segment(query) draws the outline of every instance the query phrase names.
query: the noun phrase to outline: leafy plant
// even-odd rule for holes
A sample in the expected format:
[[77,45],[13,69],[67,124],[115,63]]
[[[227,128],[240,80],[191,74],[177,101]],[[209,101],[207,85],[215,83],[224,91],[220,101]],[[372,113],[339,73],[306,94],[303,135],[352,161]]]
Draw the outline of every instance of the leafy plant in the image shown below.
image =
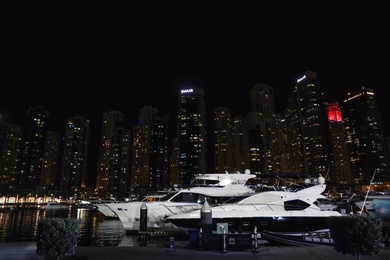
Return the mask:
[[37,238],[37,248],[36,252],[40,255],[50,258],[54,258],[59,259],[66,256],[74,254],[77,243],[80,227],[81,220],[72,218],[47,218],[43,219],[40,219],[38,223]]
[[360,255],[376,255],[380,253],[380,249],[382,230],[383,225],[381,219],[375,216],[348,215],[349,216],[330,217],[327,222],[331,236],[334,241],[334,247],[336,251],[344,254],[349,254],[356,255],[360,260]]

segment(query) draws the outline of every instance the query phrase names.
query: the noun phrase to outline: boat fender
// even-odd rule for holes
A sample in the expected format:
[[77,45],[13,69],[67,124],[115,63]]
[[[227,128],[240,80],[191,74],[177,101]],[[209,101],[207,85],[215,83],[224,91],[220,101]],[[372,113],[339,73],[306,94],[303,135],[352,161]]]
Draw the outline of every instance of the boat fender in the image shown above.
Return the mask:
[[325,178],[321,176],[321,177],[318,178],[318,183],[320,184],[324,184],[325,182]]

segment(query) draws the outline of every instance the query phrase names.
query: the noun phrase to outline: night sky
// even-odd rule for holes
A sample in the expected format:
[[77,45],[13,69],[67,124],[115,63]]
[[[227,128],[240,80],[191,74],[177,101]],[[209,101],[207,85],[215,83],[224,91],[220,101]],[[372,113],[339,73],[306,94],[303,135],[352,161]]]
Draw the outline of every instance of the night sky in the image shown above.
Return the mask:
[[13,1],[2,7],[1,40],[1,79],[0,114],[2,119],[11,123],[22,124],[27,108],[34,104],[42,104],[50,113],[49,125],[52,130],[63,132],[65,127],[65,118],[76,110],[82,110],[88,113],[94,132],[100,134],[101,115],[111,110],[118,110],[126,114],[132,127],[137,121],[139,110],[144,106],[154,106],[162,113],[168,113],[173,120],[176,115],[180,88],[204,88],[208,114],[218,106],[225,106],[231,109],[232,115],[246,115],[249,109],[249,92],[255,83],[264,83],[273,86],[278,113],[283,113],[295,79],[308,70],[316,71],[320,86],[325,90],[329,101],[342,101],[346,93],[357,91],[363,85],[375,91],[378,107],[384,118],[386,133],[390,135],[389,113],[386,105],[390,76],[389,11],[384,1],[307,1],[305,5],[287,4],[283,1],[267,2],[266,6],[233,3],[220,6],[193,2],[186,5],[175,3],[159,4],[148,2],[143,6],[132,4],[128,1],[35,1]]

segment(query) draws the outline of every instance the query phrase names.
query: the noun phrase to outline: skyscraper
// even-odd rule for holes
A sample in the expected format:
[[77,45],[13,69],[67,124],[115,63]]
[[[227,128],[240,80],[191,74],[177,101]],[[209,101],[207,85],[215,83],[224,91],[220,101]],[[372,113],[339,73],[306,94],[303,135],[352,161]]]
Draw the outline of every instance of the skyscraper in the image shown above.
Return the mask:
[[289,99],[288,107],[286,110],[286,118],[288,130],[288,139],[291,146],[291,150],[290,157],[292,161],[292,169],[296,172],[310,174],[321,174],[325,177],[331,165],[331,153],[329,137],[329,127],[327,119],[327,110],[325,93],[320,88],[317,79],[317,73],[312,71],[308,71],[296,78],[295,85],[292,91],[292,95]]
[[169,144],[169,135],[170,131],[169,124],[169,115],[155,115],[151,129],[150,156],[150,172],[151,174],[150,179],[152,184],[152,188],[156,190],[165,188],[169,187],[169,151],[170,153]]
[[340,106],[337,102],[333,102],[328,104],[328,119],[330,128],[331,140],[331,147],[333,162],[333,169],[330,174],[329,178],[333,184],[353,185],[353,179],[351,167],[350,156],[345,128]]
[[206,110],[203,89],[184,89],[180,91],[179,102],[179,108],[177,124],[178,132],[177,130],[179,153],[179,177],[181,185],[188,185],[193,177],[199,174],[204,174],[206,171],[206,130],[205,126],[206,118]]
[[232,155],[232,163],[233,171],[245,172],[245,170],[250,168],[249,155],[248,133],[248,129],[246,121],[242,116],[236,116],[232,118],[232,139],[231,143]]
[[40,182],[42,165],[47,127],[47,120],[49,113],[41,106],[33,106],[28,109],[25,122],[23,129],[23,133],[20,164],[19,169],[20,173],[18,182],[20,186],[20,193],[22,194],[27,193],[36,193]]
[[5,122],[0,122],[0,174],[0,191],[4,194],[10,193],[11,194],[16,194],[17,181],[19,165],[21,150],[20,150],[22,139],[23,128],[20,126],[12,124]]
[[169,149],[168,145],[169,133],[169,117],[166,115],[161,115],[156,108],[149,106],[144,106],[139,113],[139,120],[133,131],[134,132],[132,152],[131,169],[131,189],[138,189],[138,194],[160,189],[168,187],[169,177]]
[[67,199],[69,198],[78,199],[82,198],[81,188],[85,187],[85,183],[88,163],[87,158],[89,143],[90,125],[90,121],[83,116],[75,116],[67,118],[64,140],[61,167],[61,180],[60,191],[62,196]]
[[125,122],[125,115],[118,111],[111,111],[103,114],[102,118],[100,142],[98,158],[98,163],[96,183],[96,190],[100,195],[104,196],[108,196],[109,184],[110,160],[111,143],[111,139],[115,130],[118,125],[122,126]]
[[277,135],[276,127],[278,122],[275,120],[281,120],[278,116],[276,118],[273,88],[266,84],[260,83],[262,84],[255,84],[250,91],[250,105],[251,109],[247,118],[249,128],[248,130],[250,158],[250,169],[252,173],[261,174],[276,174],[280,169],[278,166],[278,151],[275,145],[279,139]]
[[232,135],[231,131],[232,127],[231,120],[231,113],[229,109],[225,107],[218,107],[214,109],[214,145],[215,167],[215,172],[220,173],[227,172],[231,172],[234,170],[233,167],[232,152],[233,154],[232,139]]
[[130,179],[131,150],[131,136],[130,129],[125,128],[122,124],[118,124],[113,131],[111,135],[110,143],[109,164],[108,185],[108,192],[105,196],[120,200],[124,200],[129,195]]
[[275,109],[274,94],[273,87],[263,83],[259,83],[261,84],[255,84],[251,90],[250,91],[250,103],[251,111],[257,111],[261,113],[264,117],[268,118],[272,117],[275,113]]
[[390,179],[388,155],[385,137],[381,120],[380,115],[377,109],[375,99],[375,95],[373,90],[362,86],[360,90],[353,93],[348,92],[343,102],[345,121],[352,167],[354,182],[361,185],[365,184],[369,184],[372,177],[375,172],[375,183],[382,184]]
[[133,138],[131,168],[131,189],[143,189],[138,191],[138,193],[145,193],[149,190],[151,186],[150,175],[150,152],[151,134],[151,130],[153,123],[153,118],[159,111],[155,108],[150,106],[146,106],[141,108],[139,112],[138,124],[133,128]]
[[42,176],[40,181],[40,185],[42,188],[42,194],[48,194],[48,192],[53,193],[54,190],[58,189],[59,185],[59,169],[61,141],[61,137],[60,133],[52,131],[48,131],[46,136],[44,153],[42,169]]

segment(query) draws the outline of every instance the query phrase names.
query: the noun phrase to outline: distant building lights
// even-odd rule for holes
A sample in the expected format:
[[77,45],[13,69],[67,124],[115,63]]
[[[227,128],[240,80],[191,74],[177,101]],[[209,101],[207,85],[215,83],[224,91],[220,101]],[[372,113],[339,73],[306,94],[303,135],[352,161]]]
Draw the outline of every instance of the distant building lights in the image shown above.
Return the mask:
[[303,80],[306,79],[306,75],[303,75],[303,76],[297,79],[297,83],[298,83]]
[[338,104],[336,103],[330,103],[328,106],[327,110],[328,114],[328,121],[331,122],[342,122],[342,117],[340,108]]
[[185,90],[181,90],[181,94],[189,93],[193,93],[194,92],[193,89],[183,89]]

